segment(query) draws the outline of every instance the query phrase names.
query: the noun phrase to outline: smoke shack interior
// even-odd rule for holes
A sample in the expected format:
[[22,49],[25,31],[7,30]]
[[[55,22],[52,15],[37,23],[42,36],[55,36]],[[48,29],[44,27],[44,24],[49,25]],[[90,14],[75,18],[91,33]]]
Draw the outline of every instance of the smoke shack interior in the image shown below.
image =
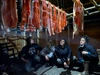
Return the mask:
[[[99,58],[100,56],[100,1],[98,0],[0,0],[0,62],[1,60],[0,67],[1,65],[0,70],[2,67],[2,65],[8,67],[12,65],[14,63],[18,62],[18,54],[21,50],[26,44],[26,41],[25,41],[27,37],[32,37],[38,45],[39,44],[43,49],[46,45],[48,40],[49,39],[53,40],[54,45],[57,46],[62,38],[66,40],[68,45],[71,47],[73,56],[76,56],[77,58],[77,48],[79,44],[81,36],[88,35],[90,39],[90,43],[95,47],[98,52]],[[81,2],[78,5],[77,1]],[[5,72],[5,70],[0,72],[3,73],[1,72]],[[77,15],[77,17],[74,16]],[[10,63],[7,62],[10,61]]]

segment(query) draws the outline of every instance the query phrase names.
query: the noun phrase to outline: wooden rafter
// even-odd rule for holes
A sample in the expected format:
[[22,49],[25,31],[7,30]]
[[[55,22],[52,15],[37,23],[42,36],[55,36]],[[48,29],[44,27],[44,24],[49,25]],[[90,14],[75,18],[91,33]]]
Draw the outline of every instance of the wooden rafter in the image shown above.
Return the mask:
[[100,12],[100,8],[95,0],[90,0],[90,1]]
[[[73,9],[73,7],[66,7],[68,8],[63,9],[67,11],[68,10]],[[85,6],[91,4],[91,2],[86,2],[88,3],[84,3],[83,6]],[[96,2],[100,2],[100,0],[96,0]]]

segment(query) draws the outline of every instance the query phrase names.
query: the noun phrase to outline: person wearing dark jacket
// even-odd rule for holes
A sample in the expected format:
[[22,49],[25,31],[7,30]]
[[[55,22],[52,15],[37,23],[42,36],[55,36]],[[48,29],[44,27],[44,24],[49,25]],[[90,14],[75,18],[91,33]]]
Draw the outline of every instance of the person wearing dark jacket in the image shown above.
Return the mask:
[[53,66],[55,64],[54,59],[55,47],[53,44],[53,41],[52,40],[48,40],[47,43],[46,47],[44,47],[40,53],[41,53],[43,60],[41,61],[45,61],[43,62],[47,64],[44,66],[49,66],[49,65]]
[[41,59],[40,56],[40,54],[39,53],[42,48],[37,44],[36,44],[32,38],[33,37],[28,37],[26,40],[27,45],[23,47],[21,51],[19,53],[19,59],[20,57],[23,62],[24,62],[25,66],[24,64],[25,71],[30,72],[32,69],[32,65],[36,70],[36,68],[38,64],[36,63],[39,63]]
[[84,70],[82,73],[82,75],[88,75],[93,73],[93,68],[98,65],[98,55],[96,49],[90,44],[89,43],[89,37],[87,36],[83,36],[80,41],[80,45],[78,47],[78,56],[79,62],[83,64]]
[[56,48],[55,55],[56,53],[57,63],[58,65],[62,65],[64,68],[68,68],[70,64],[72,52],[70,47],[67,45],[65,40],[63,38],[60,42],[60,43]]

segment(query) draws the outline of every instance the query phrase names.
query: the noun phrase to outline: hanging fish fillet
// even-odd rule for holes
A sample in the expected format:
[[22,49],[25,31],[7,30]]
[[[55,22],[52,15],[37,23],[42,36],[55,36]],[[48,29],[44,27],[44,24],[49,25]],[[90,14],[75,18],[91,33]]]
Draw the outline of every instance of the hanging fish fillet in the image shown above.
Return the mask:
[[63,29],[67,24],[66,13],[64,10],[62,14],[63,14]]
[[25,29],[24,28],[25,23],[28,23],[28,17],[30,13],[30,0],[23,0],[22,15],[22,23],[21,21],[20,26],[21,30]]
[[61,28],[63,31],[64,27],[64,20],[63,11],[61,9]]
[[32,17],[33,16],[29,15],[28,24],[27,31],[33,32],[34,30],[35,32],[35,28],[32,22]]
[[39,0],[34,0],[34,4],[32,5],[34,5],[33,10],[34,11],[33,16],[33,20],[32,21],[35,27],[38,29],[40,28],[40,9]]
[[60,10],[58,10],[58,14],[57,21],[58,25],[57,23],[58,26],[57,27],[58,32],[56,33],[61,33],[62,32],[61,25],[61,17]]
[[54,35],[54,26],[52,20],[52,7],[50,1],[48,4],[48,18],[49,16],[48,21],[48,31],[50,36],[53,35]]
[[48,12],[47,5],[46,1],[44,0],[42,0],[42,23],[44,28],[48,27],[47,26],[48,13],[46,12]]
[[68,25],[67,24],[66,12],[64,10],[64,26]]
[[57,15],[56,8],[57,7],[53,6],[53,20],[54,32],[57,33]]
[[10,28],[16,28],[17,26],[18,19],[17,15],[16,6],[16,0],[2,0],[1,13],[2,17],[2,21],[5,29]]
[[83,5],[80,1],[81,0],[76,0],[76,2],[74,2],[73,9],[73,39],[75,34],[76,36],[78,33],[83,31],[84,20],[84,16]]
[[65,11],[61,11],[61,29],[64,30],[64,28],[67,24],[66,17],[66,12]]
[[34,25],[32,21],[33,17],[33,3],[34,2],[30,3],[30,13],[28,17],[28,22],[27,31],[28,31],[32,32],[36,30],[35,29]]
[[22,13],[22,22],[27,23],[28,22],[28,18],[30,11],[30,0],[23,0],[23,4]]
[[20,22],[20,29],[23,30],[24,30],[24,27],[25,23],[24,22]]

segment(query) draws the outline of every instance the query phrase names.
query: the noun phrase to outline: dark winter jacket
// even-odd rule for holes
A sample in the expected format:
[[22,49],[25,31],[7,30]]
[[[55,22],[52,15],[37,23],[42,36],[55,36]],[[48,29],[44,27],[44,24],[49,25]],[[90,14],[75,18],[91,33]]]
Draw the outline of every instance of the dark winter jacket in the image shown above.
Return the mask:
[[23,57],[26,59],[30,59],[34,57],[35,54],[37,54],[37,50],[41,50],[42,48],[37,44],[33,44],[31,45],[27,45],[24,47],[22,49],[19,53],[19,56],[20,58]]
[[[96,50],[93,46],[89,44],[85,44],[84,47],[80,47],[79,45],[78,50],[78,57],[80,61],[98,61],[98,55]],[[87,51],[89,53],[87,54],[82,55],[82,51]]]
[[68,60],[68,58],[71,58],[71,54],[72,54],[71,48],[67,45],[63,46],[65,47],[63,49],[59,44],[56,48],[56,52],[55,52],[57,57],[59,58],[64,62]]

